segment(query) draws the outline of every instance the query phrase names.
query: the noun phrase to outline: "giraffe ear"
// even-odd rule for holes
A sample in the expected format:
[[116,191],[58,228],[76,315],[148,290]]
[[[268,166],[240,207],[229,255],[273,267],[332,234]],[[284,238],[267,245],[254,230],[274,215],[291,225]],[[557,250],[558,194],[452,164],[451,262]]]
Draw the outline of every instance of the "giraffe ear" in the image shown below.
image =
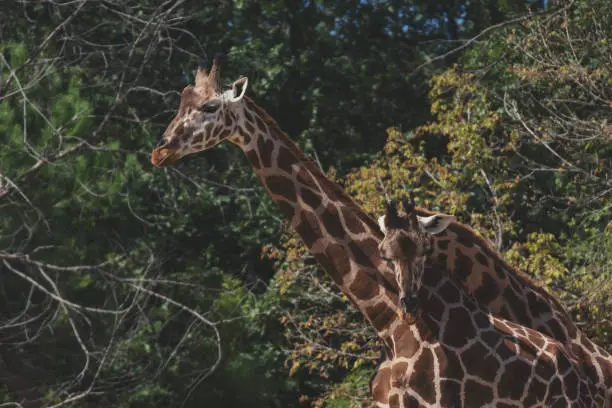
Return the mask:
[[452,215],[440,214],[437,214],[427,217],[416,216],[419,222],[424,231],[433,235],[436,235],[444,231],[456,218]]
[[385,223],[385,215],[383,215],[378,218],[378,223],[379,227],[383,234],[385,234],[387,233]]
[[234,82],[232,85],[232,88],[230,100],[232,102],[236,102],[241,100],[245,95],[248,83],[248,77],[242,77]]

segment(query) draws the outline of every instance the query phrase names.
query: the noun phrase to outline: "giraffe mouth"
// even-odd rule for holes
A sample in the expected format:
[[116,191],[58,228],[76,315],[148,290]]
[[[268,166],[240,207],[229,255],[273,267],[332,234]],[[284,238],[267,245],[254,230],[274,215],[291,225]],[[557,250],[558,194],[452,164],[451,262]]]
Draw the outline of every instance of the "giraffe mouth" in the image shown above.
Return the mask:
[[177,161],[180,157],[177,150],[164,147],[160,147],[154,149],[151,156],[151,160],[152,164],[159,168],[162,168],[171,165]]

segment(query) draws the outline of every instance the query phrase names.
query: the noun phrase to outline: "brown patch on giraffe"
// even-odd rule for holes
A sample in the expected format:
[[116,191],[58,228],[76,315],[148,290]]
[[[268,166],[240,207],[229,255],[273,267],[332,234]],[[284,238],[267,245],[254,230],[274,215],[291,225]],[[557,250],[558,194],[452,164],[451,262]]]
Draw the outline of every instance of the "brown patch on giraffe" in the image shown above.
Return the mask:
[[437,292],[442,298],[445,303],[458,303],[461,299],[461,294],[459,290],[455,284],[449,279],[445,279],[437,291]]
[[342,287],[343,283],[343,276],[348,272],[350,265],[349,257],[346,251],[342,245],[332,243],[328,245],[324,252],[324,256],[319,261],[332,278],[337,285]]
[[480,251],[477,251],[474,256],[477,261],[478,262],[482,265],[488,267],[489,265],[489,261],[487,257]]
[[[409,394],[405,395],[404,396],[403,402],[404,404],[404,408],[418,408],[421,406],[419,402],[416,398]],[[391,405],[390,406],[390,407],[395,408],[395,406]],[[400,405],[396,406],[399,407],[399,406]]]
[[[350,250],[353,255],[353,258],[356,263],[362,267],[375,269],[374,265],[367,254],[362,248],[365,244],[357,245],[354,241],[350,241],[348,245]],[[369,246],[366,242],[365,246],[366,248]]]
[[530,361],[537,361],[537,355],[539,351],[536,347],[526,342],[525,339],[518,337],[517,343],[519,344],[518,354],[524,359]]
[[427,311],[426,315],[428,315],[432,318],[439,322],[442,320],[445,308],[445,305],[442,300],[441,301],[435,291],[428,296],[425,296],[425,303],[424,307]]
[[[395,311],[382,302],[372,306],[367,307],[365,312],[369,316],[372,323],[377,330],[381,330],[387,327],[395,317],[396,315]],[[376,285],[376,293],[378,293],[378,288]]]
[[281,196],[288,201],[292,202],[296,202],[296,193],[294,184],[290,180],[285,177],[275,175],[265,176],[265,184],[273,195]]
[[528,324],[531,320],[528,315],[525,306],[523,302],[517,295],[513,289],[507,286],[504,291],[504,297],[507,301],[511,308],[515,318],[517,319],[517,323],[522,324]]
[[[249,145],[251,141],[251,137],[243,128],[239,126],[237,129],[238,129],[238,133],[242,139],[242,144],[246,146],[247,145]],[[230,132],[227,128],[222,133],[222,135],[226,134],[226,138]],[[225,137],[221,136],[220,138],[222,139]]]
[[548,385],[541,381],[537,377],[533,377],[529,387],[526,397],[523,401],[523,406],[528,407],[535,406],[543,402],[547,391]]
[[329,204],[320,216],[320,218],[327,232],[333,237],[339,239],[345,239],[346,233],[342,225],[339,218],[339,214],[337,209],[334,204]]
[[516,359],[505,364],[505,370],[501,377],[497,388],[499,397],[504,398],[509,398],[518,396],[523,394],[524,390],[526,384],[524,380],[530,378],[531,374],[531,366],[521,359]]
[[413,335],[410,330],[410,325],[404,323],[399,326],[396,330],[393,336],[395,344],[400,344],[403,346],[397,351],[397,355],[394,357],[399,357],[412,358],[419,349],[420,347],[418,343],[413,339]]
[[436,394],[435,387],[432,380],[435,378],[433,370],[434,365],[434,361],[432,353],[430,350],[424,350],[415,363],[414,366],[411,378],[411,383],[419,386],[419,395],[427,402],[431,404],[435,403],[436,399]]
[[[354,279],[350,284],[349,289],[355,296],[357,298],[364,301],[376,296],[379,294],[380,289],[373,279]],[[350,245],[355,245],[351,242],[349,245],[352,252],[353,250]],[[350,267],[349,265],[346,267]],[[348,259],[347,260],[348,265]]]
[[566,337],[565,332],[559,323],[555,320],[550,320],[547,324],[551,337],[552,337],[564,343],[568,341],[567,335]]
[[295,228],[298,233],[308,248],[311,248],[318,238],[321,236],[322,232],[314,214],[309,211],[302,210],[300,217],[300,222]]
[[441,265],[442,269],[446,270],[447,266],[448,256],[445,254],[439,253],[434,260],[433,258],[432,261],[439,265]]
[[[222,140],[230,136],[231,132],[229,129],[224,129],[221,133],[219,137],[220,140]],[[248,144],[250,141],[249,135],[245,134],[245,144]]]
[[498,283],[488,274],[483,272],[481,275],[482,277],[482,283],[475,291],[473,295],[478,299],[481,304],[488,305],[499,297],[500,291]]
[[570,361],[569,360],[563,353],[556,351],[557,357],[557,372],[562,374],[563,375],[572,370],[573,368]]
[[488,386],[486,386],[475,381],[470,379],[465,382],[465,407],[482,407],[492,402],[494,395],[492,389]]
[[245,154],[247,158],[254,170],[259,170],[261,167],[261,163],[260,163],[257,151],[253,149],[246,152],[245,153]]
[[257,127],[262,133],[266,134],[268,133],[268,129],[265,123],[259,116],[255,116],[255,122]]
[[547,357],[542,357],[539,361],[535,368],[535,372],[536,376],[543,378],[549,378],[556,370],[556,369],[552,361]]
[[575,371],[572,371],[565,376],[564,381],[566,393],[569,398],[573,400],[578,397],[579,387],[579,379]]
[[516,346],[517,339],[510,335],[505,335],[500,343],[499,341],[495,351],[499,356],[502,360],[506,360],[512,357],[516,357],[517,353],[517,344]]
[[371,260],[371,258],[366,254],[377,254],[378,246],[378,242],[373,238],[367,238],[359,242],[361,247],[368,258],[368,262],[362,265],[369,267],[375,268],[374,262],[373,264]]
[[205,125],[203,135],[207,137],[211,137],[213,134],[214,122],[213,124],[212,122]]
[[297,181],[301,182],[303,185],[307,186],[316,191],[318,191],[318,189],[311,174],[310,174],[306,168],[302,167],[301,167],[297,175]]
[[173,133],[175,137],[180,137],[184,134],[185,128],[185,127],[183,122],[180,122],[174,129]]
[[214,128],[213,133],[210,135],[216,135],[220,133],[224,127],[222,124],[217,124]]
[[471,248],[475,245],[474,240],[474,231],[468,231],[460,225],[456,223],[451,223],[447,230],[449,230],[456,234],[456,241],[466,248]]
[[549,304],[544,301],[533,291],[528,291],[526,295],[526,299],[529,306],[529,310],[533,316],[542,316],[547,313],[552,313],[552,311]]
[[549,389],[549,393],[555,395],[560,394],[562,391],[562,384],[561,380],[557,377],[556,376],[550,384]]
[[512,289],[518,293],[522,293],[522,290],[521,285],[518,279],[515,275],[511,274],[509,274],[508,279],[509,282],[512,287]]
[[[439,327],[438,323],[433,321],[427,313],[423,314],[419,310],[415,315],[407,313],[408,317],[404,319],[410,323],[408,324],[415,324],[416,329],[420,334],[422,342],[432,344],[437,343],[439,339]],[[421,319],[417,321],[417,317],[421,317]]]
[[611,384],[612,382],[612,368],[609,363],[606,359],[599,355],[595,357],[596,364],[597,363],[602,369],[603,379],[605,384]]
[[507,307],[506,304],[503,304],[497,314],[501,317],[507,320],[513,321],[517,321],[517,320]]
[[383,368],[379,368],[377,372],[371,381],[371,393],[374,401],[376,401],[384,403],[388,401],[388,396],[390,388],[388,379],[390,378],[391,372],[390,367],[385,367]]
[[491,330],[483,331],[480,333],[480,337],[488,347],[492,349],[496,349],[499,345],[501,343],[501,339],[499,334],[493,327]]
[[267,140],[265,137],[261,136],[257,140],[258,149],[259,151],[261,160],[264,167],[268,168],[272,166],[272,155],[274,148],[274,142],[271,140]]
[[389,399],[389,406],[393,408],[399,408],[400,406],[400,398],[398,394],[393,394]]
[[252,123],[254,121],[254,117],[253,116],[248,109],[244,109],[244,114],[247,121]]
[[194,138],[192,142],[193,145],[197,145],[203,142],[205,134],[204,132],[201,132],[194,135]]
[[527,337],[529,342],[535,344],[538,348],[542,348],[544,345],[545,341],[539,332],[532,331],[528,331],[527,333]]
[[224,118],[223,116],[225,126],[230,127],[232,124],[232,116],[231,116],[228,111],[226,114],[225,112]]
[[460,357],[468,371],[472,375],[492,383],[495,379],[498,372],[501,367],[500,363],[496,357],[492,354],[490,349],[481,341],[477,341],[460,355]]
[[282,146],[278,150],[277,160],[277,164],[278,168],[282,170],[289,175],[293,173],[292,165],[298,162],[297,158],[294,156],[290,150]]
[[588,342],[583,342],[585,343],[581,343],[584,347],[589,353],[595,353],[596,351],[596,349],[593,344]]
[[[449,352],[443,347],[436,348],[436,353],[438,360],[440,368],[440,372],[445,372],[444,376],[448,378],[457,379],[464,377],[465,373],[461,364],[458,356],[453,352]],[[456,393],[459,395],[459,392]]]
[[505,272],[503,267],[497,263],[495,263],[494,268],[497,275],[500,279],[500,280],[504,280],[506,277],[506,272]]
[[441,386],[440,388],[442,396],[441,401],[443,407],[456,408],[461,407],[461,386],[458,381],[453,380],[449,380],[441,379]]
[[281,199],[282,200],[277,200],[277,203],[281,210],[281,211],[287,219],[292,219],[295,212],[295,210],[294,206],[287,202]]
[[434,243],[440,250],[444,251],[448,250],[448,245],[449,247],[450,240],[446,239],[435,239]]
[[403,388],[408,388],[410,375],[407,371],[408,371],[409,364],[406,362],[398,362],[392,365],[391,370],[392,387]]
[[246,121],[244,124],[244,125],[246,129],[249,133],[253,133],[255,132],[255,128],[251,123],[251,122]]
[[363,224],[367,226],[374,237],[378,238],[382,238],[382,233],[379,228],[378,223],[366,214],[362,212],[356,204],[350,200],[346,200],[345,204],[349,207],[353,208],[355,212],[357,217],[361,220]]
[[300,195],[303,202],[309,206],[314,210],[318,209],[322,201],[322,197],[311,190],[311,189],[302,187],[300,190]]
[[455,264],[454,275],[461,283],[465,282],[473,268],[473,262],[468,256],[464,255],[462,251],[458,248],[456,248],[455,257]]
[[459,348],[465,346],[470,340],[476,336],[476,332],[472,324],[470,315],[466,309],[462,306],[460,307],[455,307],[449,310],[449,318],[446,324],[442,341],[443,343],[448,345],[453,348]]
[[490,329],[491,327],[491,323],[486,313],[480,310],[477,310],[473,315],[473,320],[476,325],[477,329]]
[[343,206],[340,208],[342,216],[344,220],[344,223],[350,232],[354,234],[358,234],[366,232],[365,228],[361,222],[358,217],[356,217],[352,209],[346,206]]

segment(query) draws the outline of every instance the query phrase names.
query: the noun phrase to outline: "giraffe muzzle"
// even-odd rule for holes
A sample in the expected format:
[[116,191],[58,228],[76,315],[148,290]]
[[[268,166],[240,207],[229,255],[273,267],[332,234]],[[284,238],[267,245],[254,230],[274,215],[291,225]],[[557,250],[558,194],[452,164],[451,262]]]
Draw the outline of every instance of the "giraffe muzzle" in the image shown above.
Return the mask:
[[165,146],[159,146],[154,149],[152,153],[151,160],[152,164],[159,168],[162,168],[170,165],[176,162],[180,157],[175,149],[172,149]]

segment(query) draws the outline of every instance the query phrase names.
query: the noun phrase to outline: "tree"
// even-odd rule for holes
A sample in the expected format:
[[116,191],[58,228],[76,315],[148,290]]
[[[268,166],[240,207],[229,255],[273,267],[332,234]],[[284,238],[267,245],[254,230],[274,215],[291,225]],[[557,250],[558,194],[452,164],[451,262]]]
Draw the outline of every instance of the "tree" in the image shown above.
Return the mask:
[[[485,236],[512,263],[529,272],[560,299],[591,338],[609,350],[612,343],[610,289],[611,244],[609,179],[610,169],[610,130],[606,120],[610,112],[606,83],[610,82],[610,33],[605,23],[611,17],[604,2],[577,2],[544,14],[529,15],[512,24],[502,25],[481,38],[452,66],[432,78],[430,92],[432,121],[414,128],[390,127],[385,148],[374,161],[349,173],[344,180],[346,187],[365,210],[376,216],[381,213],[384,200],[411,193],[420,205],[431,210],[454,214]],[[374,334],[357,330],[359,320],[347,303],[339,301],[329,307],[326,301],[330,284],[309,262],[299,244],[291,238],[285,240],[286,256],[282,257],[283,272],[277,277],[302,302],[286,326],[287,335],[294,341],[293,366],[329,375],[356,371],[357,366],[372,365],[374,354],[369,340]],[[361,379],[362,393],[342,394],[342,404],[359,406],[368,376]],[[326,399],[337,395],[343,388],[327,387]],[[345,386],[350,386],[356,379],[348,376]]]

